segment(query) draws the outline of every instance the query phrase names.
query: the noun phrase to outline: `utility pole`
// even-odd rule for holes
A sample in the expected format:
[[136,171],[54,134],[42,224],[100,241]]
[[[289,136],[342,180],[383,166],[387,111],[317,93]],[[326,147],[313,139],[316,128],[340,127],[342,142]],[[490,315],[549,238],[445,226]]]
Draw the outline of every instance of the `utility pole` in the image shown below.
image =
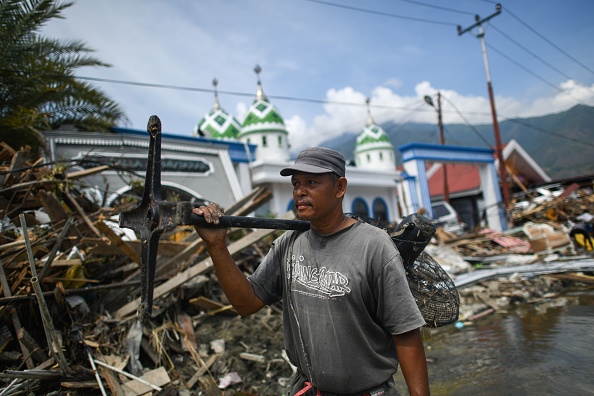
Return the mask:
[[471,30],[476,27],[478,27],[479,33],[477,37],[481,40],[481,44],[487,80],[488,90],[490,101],[495,136],[496,146],[496,151],[499,162],[499,170],[502,192],[503,190],[504,208],[504,212],[507,219],[507,210],[510,200],[505,161],[503,157],[499,126],[497,118],[493,91],[486,48],[482,24],[501,13],[501,4],[496,4],[496,12],[481,20],[477,14],[475,18],[476,23],[463,30],[459,24],[457,28],[459,36]]
[[[445,141],[443,125],[442,117],[441,102],[441,95],[439,91],[437,94],[437,108],[436,108],[438,116],[438,124],[440,136],[440,144],[445,146]],[[443,197],[444,201],[449,203],[449,192],[447,170],[446,164],[447,163],[443,162],[443,172],[444,178],[443,193]],[[430,106],[435,107],[432,100],[432,99],[429,95],[424,97],[425,102],[429,104]]]

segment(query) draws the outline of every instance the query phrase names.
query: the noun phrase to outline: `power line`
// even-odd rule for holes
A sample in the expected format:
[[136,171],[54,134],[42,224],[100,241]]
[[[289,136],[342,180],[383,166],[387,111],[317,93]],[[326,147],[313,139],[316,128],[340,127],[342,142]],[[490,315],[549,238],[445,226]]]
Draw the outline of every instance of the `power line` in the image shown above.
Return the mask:
[[513,118],[509,118],[504,116],[503,119],[538,131],[547,134],[576,143],[594,147],[594,143],[573,138],[564,135],[531,125]]
[[457,12],[459,14],[473,15],[474,17],[474,13],[468,11],[456,10],[452,8],[438,6],[434,4],[429,4],[418,1],[412,0],[398,0],[407,3],[415,4],[418,5],[431,8],[438,10],[453,12]]
[[521,44],[503,31],[497,28],[494,24],[489,25],[495,30],[512,42],[522,49],[527,52],[534,57],[539,60],[543,63],[559,73],[565,77],[565,78],[572,79],[572,78],[560,70],[553,66]]
[[[149,83],[99,78],[83,76],[73,76],[77,79],[101,82],[128,85],[167,89],[213,93],[215,93],[213,89],[200,88],[183,86]],[[333,101],[318,99],[266,94],[267,98],[282,100],[314,103],[321,104],[332,104],[361,107],[366,106],[366,103],[361,103],[337,101]],[[247,93],[234,91],[216,90],[220,94],[224,94],[232,96],[254,97],[254,93]],[[403,106],[373,105],[371,107],[388,109],[415,110],[414,108]]]
[[[75,76],[70,77],[75,79],[115,84],[154,88],[176,90],[209,93],[215,93],[214,89],[164,84],[140,82],[134,81],[110,79],[85,76]],[[289,101],[307,102],[321,104],[334,104],[348,106],[363,107],[367,104],[362,103],[322,100],[323,99],[303,98],[297,97],[266,94],[267,97],[274,99]],[[231,91],[217,90],[218,93],[233,96],[250,97],[254,97],[254,93],[250,93]],[[28,71],[21,71],[9,69],[0,69],[3,72],[8,72],[38,74],[43,74],[48,76],[63,77],[62,75],[42,72],[36,73]],[[372,105],[372,107],[377,108],[407,110],[415,110],[416,108],[404,106]]]
[[562,71],[552,65],[534,53],[501,30],[492,24],[490,26],[495,30],[522,49],[546,65],[566,78],[575,81],[582,86],[594,92],[591,88],[580,82],[576,79],[569,76]]
[[451,100],[444,96],[441,96],[447,101],[448,101],[456,111],[460,117],[464,120],[467,126],[471,128],[480,139],[485,143],[487,147],[493,149],[492,145],[491,145],[485,137],[472,125],[469,122],[459,110]]
[[475,14],[471,12],[459,10],[454,9],[425,3],[413,0],[398,0],[400,1],[423,6],[435,9],[463,14],[470,15],[474,16]]
[[413,17],[408,16],[389,13],[377,11],[361,8],[349,6],[318,0],[303,0],[311,2],[325,5],[354,11],[378,15],[386,17],[402,19],[420,22],[436,24],[450,26],[455,26],[455,24],[446,22],[439,21]]
[[506,12],[510,14],[514,18],[535,34],[562,53],[575,62],[590,72],[594,74],[594,70],[591,69],[575,58],[569,54],[561,48],[545,37],[513,13],[506,7],[505,8]]
[[565,94],[573,98],[579,103],[585,104],[580,99],[575,97],[569,92],[560,88],[560,87],[538,75],[534,72],[519,63],[501,51],[498,50],[491,45],[487,44],[488,47],[496,52],[508,60],[524,70],[530,74],[544,82],[560,92]]
[[[583,144],[594,147],[594,143],[589,142],[565,136],[565,135],[531,125],[525,122],[520,121],[516,118],[511,118],[503,116],[499,113],[503,121],[509,121],[540,132],[576,143]],[[464,116],[457,108],[453,102],[446,97],[442,96],[445,100],[447,100],[457,112],[459,116],[465,120],[466,125],[472,129],[476,134],[489,148],[493,149],[492,145],[487,141],[475,127],[466,120]]]

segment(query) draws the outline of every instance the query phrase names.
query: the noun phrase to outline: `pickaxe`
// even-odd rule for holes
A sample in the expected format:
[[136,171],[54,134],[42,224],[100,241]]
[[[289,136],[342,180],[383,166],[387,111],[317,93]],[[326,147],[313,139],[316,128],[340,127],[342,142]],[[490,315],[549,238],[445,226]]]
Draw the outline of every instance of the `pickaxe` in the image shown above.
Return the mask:
[[[143,322],[151,318],[153,299],[154,280],[159,238],[164,231],[172,229],[180,225],[271,229],[304,231],[310,229],[310,223],[306,221],[262,218],[239,216],[221,216],[217,225],[205,222],[204,218],[192,213],[192,204],[188,202],[166,202],[161,199],[161,121],[155,114],[149,118],[147,128],[150,138],[147,169],[143,195],[141,202],[137,207],[121,213],[119,223],[120,227],[133,229],[140,234],[141,244],[141,301],[138,311],[138,318]],[[399,249],[405,263],[413,263],[429,242],[435,232],[435,228],[429,220],[421,216],[414,214],[405,218],[391,235],[392,239]]]

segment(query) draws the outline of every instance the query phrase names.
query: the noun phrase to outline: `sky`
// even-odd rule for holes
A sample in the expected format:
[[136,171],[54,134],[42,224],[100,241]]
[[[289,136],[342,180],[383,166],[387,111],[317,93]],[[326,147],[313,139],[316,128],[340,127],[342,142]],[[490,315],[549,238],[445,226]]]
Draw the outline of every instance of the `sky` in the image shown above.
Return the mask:
[[90,82],[122,106],[130,122],[120,127],[144,130],[151,114],[159,115],[165,133],[191,136],[195,124],[214,106],[213,80],[217,78],[220,105],[241,122],[255,97],[257,85],[256,64],[261,67],[260,77],[264,92],[283,116],[293,150],[314,145],[347,132],[358,133],[365,127],[368,110],[376,123],[437,123],[437,111],[423,100],[425,95],[432,96],[435,106],[437,91],[442,95],[443,123],[482,124],[492,123],[486,70],[488,66],[499,122],[509,118],[537,116],[561,112],[579,104],[594,106],[594,0],[510,0],[501,3],[501,13],[483,23],[486,62],[477,27],[459,35],[457,25],[463,30],[496,13],[496,2],[487,0],[276,0],[77,0],[61,14],[65,18],[50,20],[39,33],[52,38],[83,41],[97,59],[110,64],[111,68],[81,68],[75,73],[78,77],[97,79]]

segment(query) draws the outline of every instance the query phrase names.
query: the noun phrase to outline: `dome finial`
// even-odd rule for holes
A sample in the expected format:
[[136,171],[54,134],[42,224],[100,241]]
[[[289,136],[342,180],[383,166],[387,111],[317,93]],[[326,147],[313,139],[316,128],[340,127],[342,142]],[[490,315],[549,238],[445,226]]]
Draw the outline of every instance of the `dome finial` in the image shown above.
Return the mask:
[[366,125],[370,125],[375,123],[371,115],[370,104],[370,99],[368,96],[366,99],[368,118],[367,116],[367,121]]
[[263,91],[261,82],[260,78],[260,74],[262,70],[262,68],[258,65],[256,65],[254,69],[255,72],[257,76],[257,85],[258,85],[257,89],[256,100],[266,100],[266,97]]
[[218,97],[218,91],[217,87],[218,85],[218,81],[215,77],[212,82],[212,84],[214,88],[214,109],[216,110],[220,110],[221,108]]

